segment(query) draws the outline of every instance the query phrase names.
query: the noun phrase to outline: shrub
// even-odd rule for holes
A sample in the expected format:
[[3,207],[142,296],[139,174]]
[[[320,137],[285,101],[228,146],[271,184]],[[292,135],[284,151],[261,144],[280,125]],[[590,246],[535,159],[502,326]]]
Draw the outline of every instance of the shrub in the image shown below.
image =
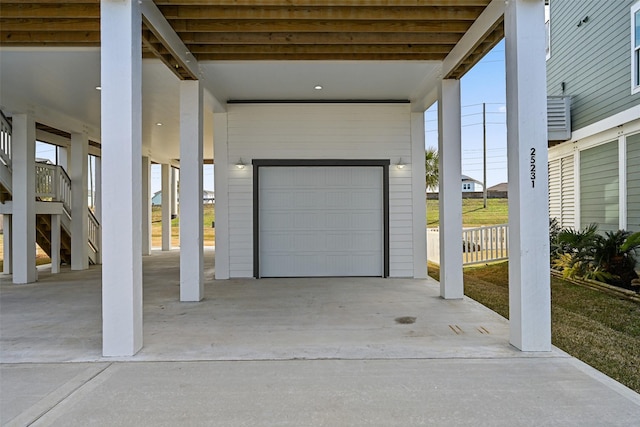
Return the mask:
[[635,268],[637,261],[637,253],[640,248],[640,233],[633,233],[623,230],[605,232],[604,235],[599,234],[597,224],[592,224],[579,231],[571,229],[559,229],[556,222],[550,222],[550,229],[552,256],[552,264],[555,268],[563,270],[563,277],[581,277],[600,281],[627,288],[631,288],[631,282],[638,277]]

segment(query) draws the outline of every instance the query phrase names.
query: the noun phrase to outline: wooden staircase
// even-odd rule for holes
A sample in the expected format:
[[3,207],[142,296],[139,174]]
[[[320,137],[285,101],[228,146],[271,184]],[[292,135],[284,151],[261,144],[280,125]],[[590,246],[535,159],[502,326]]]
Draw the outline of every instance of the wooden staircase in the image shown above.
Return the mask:
[[[70,205],[71,189],[71,181],[65,170],[60,166],[43,163],[36,163],[35,167],[36,183],[36,204],[58,202],[59,214],[56,213],[56,209],[43,209],[38,213],[38,206],[36,206],[36,242],[45,253],[51,257],[52,253],[52,215],[60,215],[60,264],[71,264]],[[12,130],[10,121],[0,110],[0,205],[12,199],[12,181],[11,136]],[[99,263],[100,231],[100,224],[89,209],[88,213],[89,225],[88,235],[89,257],[89,264]]]
[[[52,226],[51,215],[43,214],[38,214],[36,217],[36,242],[45,253],[51,257],[51,232]],[[60,239],[60,260],[62,264],[71,265],[71,237],[65,228],[61,226]]]
[[5,203],[5,201],[11,200],[11,193],[0,181],[0,203]]

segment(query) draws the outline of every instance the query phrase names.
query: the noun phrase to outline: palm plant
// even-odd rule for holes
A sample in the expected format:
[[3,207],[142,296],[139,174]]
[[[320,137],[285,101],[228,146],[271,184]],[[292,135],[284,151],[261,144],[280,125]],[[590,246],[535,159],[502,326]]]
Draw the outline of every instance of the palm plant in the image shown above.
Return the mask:
[[610,231],[606,232],[604,236],[598,236],[594,246],[594,260],[603,270],[609,273],[614,277],[608,281],[613,284],[625,286],[629,285],[633,279],[639,278],[635,270],[637,262],[637,251],[640,250],[640,233],[633,234],[629,231],[619,230],[614,232]]
[[425,168],[426,188],[429,190],[433,190],[438,187],[439,177],[439,157],[438,152],[435,148],[429,147],[425,152]]

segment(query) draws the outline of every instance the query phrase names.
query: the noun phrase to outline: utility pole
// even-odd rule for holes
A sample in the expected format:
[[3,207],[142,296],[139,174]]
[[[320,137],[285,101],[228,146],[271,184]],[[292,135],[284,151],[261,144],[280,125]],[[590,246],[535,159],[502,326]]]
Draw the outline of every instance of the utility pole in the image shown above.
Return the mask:
[[483,205],[486,210],[487,206],[487,157],[486,134],[486,104],[484,103],[482,104],[483,110],[482,109],[483,117]]

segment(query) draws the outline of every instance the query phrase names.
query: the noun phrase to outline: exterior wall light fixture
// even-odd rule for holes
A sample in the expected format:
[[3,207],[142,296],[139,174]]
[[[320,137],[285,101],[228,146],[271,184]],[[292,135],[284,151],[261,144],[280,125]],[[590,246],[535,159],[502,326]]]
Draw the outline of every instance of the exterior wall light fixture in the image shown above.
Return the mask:
[[396,165],[397,169],[403,169],[407,166],[406,165],[403,161],[401,157]]
[[235,164],[236,168],[241,170],[245,168],[245,165],[241,158],[240,158],[238,162]]

